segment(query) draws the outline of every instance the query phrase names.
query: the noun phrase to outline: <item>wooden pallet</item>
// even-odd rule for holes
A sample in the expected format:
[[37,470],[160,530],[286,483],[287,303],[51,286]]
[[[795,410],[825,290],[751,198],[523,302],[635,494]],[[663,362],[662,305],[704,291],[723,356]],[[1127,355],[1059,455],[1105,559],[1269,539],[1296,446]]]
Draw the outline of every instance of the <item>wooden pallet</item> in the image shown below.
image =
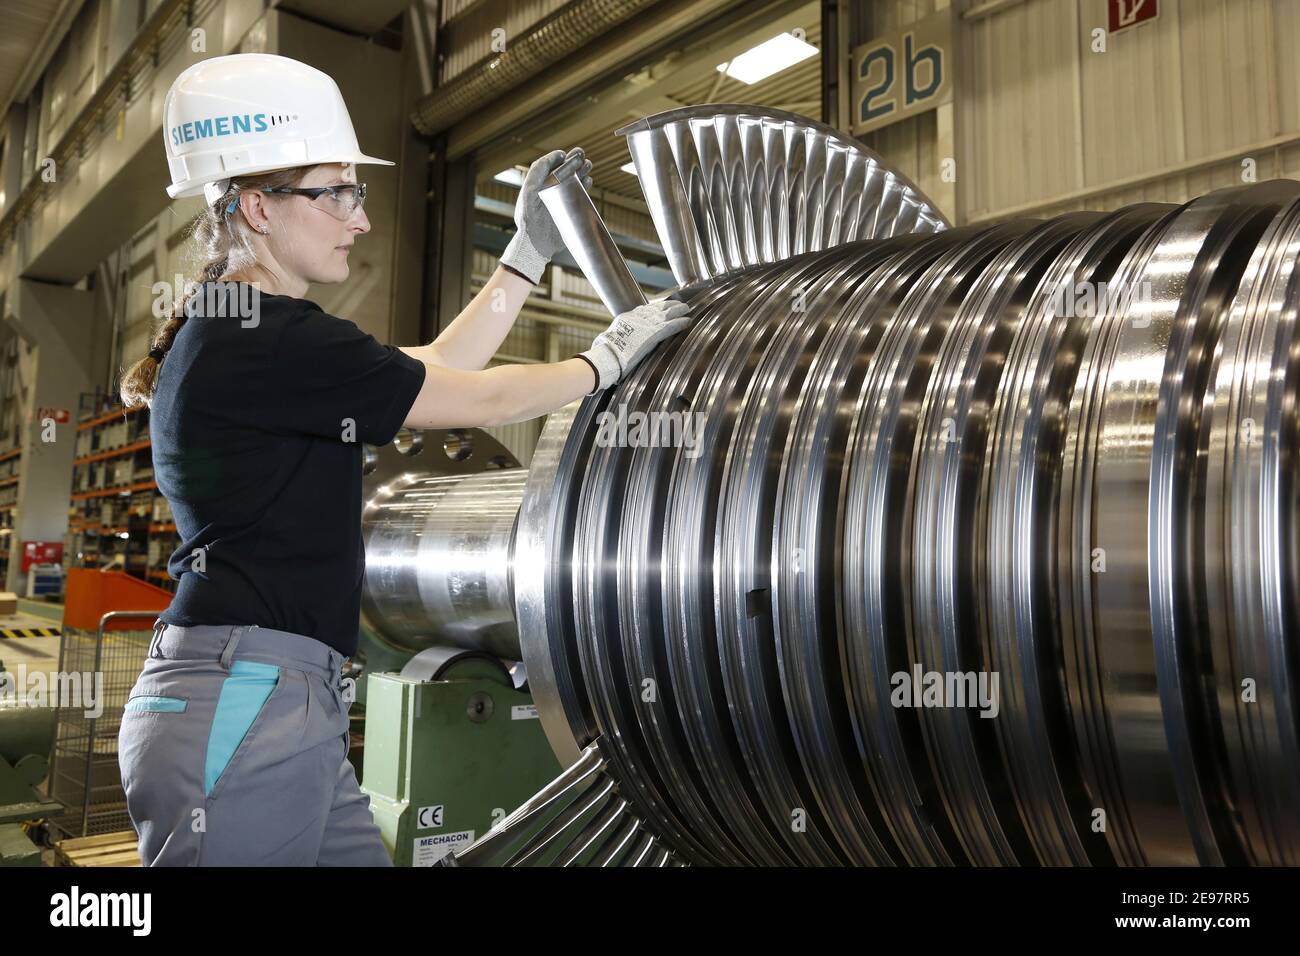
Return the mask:
[[137,867],[141,865],[137,847],[138,835],[132,830],[56,841],[54,845],[59,865],[82,867]]

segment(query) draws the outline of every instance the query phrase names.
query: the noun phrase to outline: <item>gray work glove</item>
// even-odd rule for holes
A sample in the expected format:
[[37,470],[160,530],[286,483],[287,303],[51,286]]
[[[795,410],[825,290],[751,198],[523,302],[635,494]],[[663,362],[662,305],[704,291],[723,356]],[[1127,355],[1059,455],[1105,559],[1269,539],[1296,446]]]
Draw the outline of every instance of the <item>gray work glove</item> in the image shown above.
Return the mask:
[[579,356],[588,360],[597,372],[598,382],[593,394],[614,384],[655,348],[658,344],[689,326],[692,320],[687,315],[690,309],[688,304],[670,299],[665,299],[636,307],[616,317],[612,324],[595,338],[591,348]]
[[[551,258],[565,247],[559,231],[538,194],[551,172],[562,163],[574,155],[585,155],[580,148],[575,148],[566,153],[559,150],[552,151],[533,162],[525,175],[516,204],[514,218],[518,229],[500,259],[502,263],[518,271],[535,283],[539,282]],[[588,159],[579,174],[586,188],[591,189],[592,181],[589,175],[592,165]]]

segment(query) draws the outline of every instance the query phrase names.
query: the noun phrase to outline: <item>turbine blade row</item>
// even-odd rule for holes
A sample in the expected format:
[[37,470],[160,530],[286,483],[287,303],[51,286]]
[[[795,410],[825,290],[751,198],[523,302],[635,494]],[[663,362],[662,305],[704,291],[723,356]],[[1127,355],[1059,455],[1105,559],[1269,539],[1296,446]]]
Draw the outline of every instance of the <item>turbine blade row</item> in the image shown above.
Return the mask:
[[653,220],[674,275],[681,285],[716,278],[729,272],[859,240],[948,229],[947,219],[915,185],[866,147],[831,128],[798,115],[745,105],[709,105],[659,113],[616,131],[625,136]]

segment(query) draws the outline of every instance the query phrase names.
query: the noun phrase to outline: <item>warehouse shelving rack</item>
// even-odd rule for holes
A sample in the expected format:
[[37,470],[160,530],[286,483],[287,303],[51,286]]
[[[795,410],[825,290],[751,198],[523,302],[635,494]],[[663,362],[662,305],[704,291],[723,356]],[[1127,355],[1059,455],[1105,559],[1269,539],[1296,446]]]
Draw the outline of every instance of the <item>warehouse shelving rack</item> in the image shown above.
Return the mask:
[[101,395],[87,395],[82,398],[82,412],[78,421],[67,539],[65,543],[65,567],[108,567],[119,563],[125,573],[171,591],[176,584],[167,574],[166,565],[179,540],[167,500],[161,495],[153,478],[148,408],[111,407],[105,411]]
[[19,479],[19,471],[22,451],[21,447],[13,447],[0,453],[0,582],[6,580],[10,555],[13,549],[13,530]]

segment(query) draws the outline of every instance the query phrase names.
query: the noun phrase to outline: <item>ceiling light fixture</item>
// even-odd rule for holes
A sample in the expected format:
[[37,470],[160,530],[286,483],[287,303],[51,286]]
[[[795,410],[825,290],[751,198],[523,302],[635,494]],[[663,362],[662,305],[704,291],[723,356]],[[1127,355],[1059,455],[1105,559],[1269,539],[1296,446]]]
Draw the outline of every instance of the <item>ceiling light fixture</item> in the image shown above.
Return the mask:
[[518,187],[522,186],[524,172],[520,167],[512,166],[499,172],[494,175],[493,179],[504,184]]
[[786,32],[778,35],[738,55],[728,63],[718,64],[717,70],[743,83],[751,85],[778,73],[818,53],[818,48],[808,43],[799,36]]

